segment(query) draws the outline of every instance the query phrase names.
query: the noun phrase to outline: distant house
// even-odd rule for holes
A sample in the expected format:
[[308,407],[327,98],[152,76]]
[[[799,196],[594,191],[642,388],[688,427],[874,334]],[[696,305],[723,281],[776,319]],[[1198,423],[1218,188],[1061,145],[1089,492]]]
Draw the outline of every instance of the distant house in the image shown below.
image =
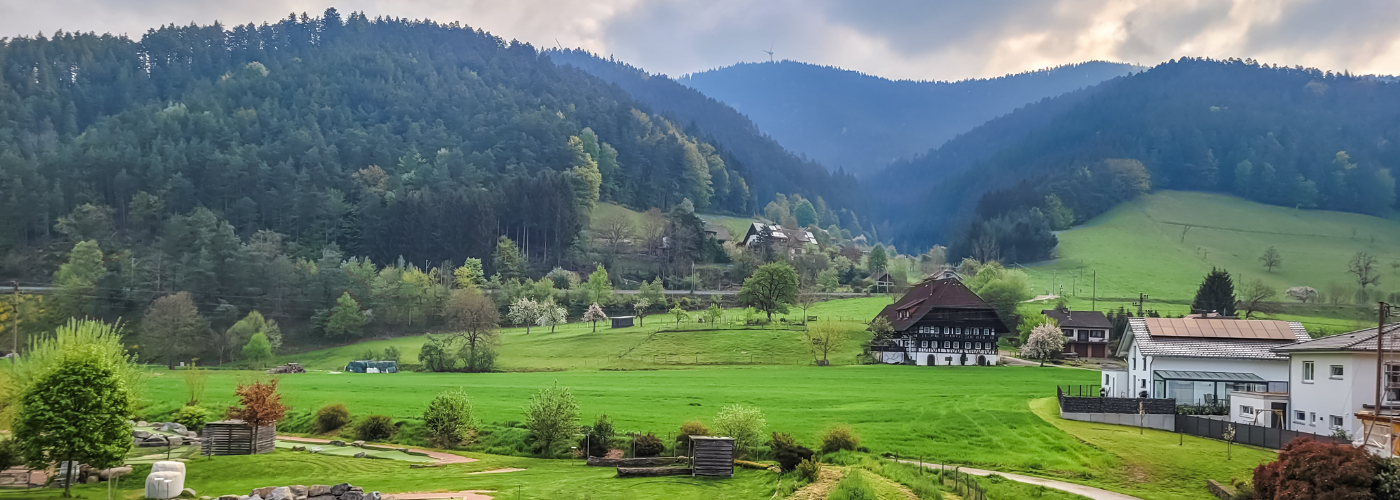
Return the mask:
[[1101,311],[1074,311],[1062,309],[1041,310],[1046,317],[1054,320],[1059,326],[1065,337],[1065,347],[1064,352],[1087,358],[1105,358],[1109,356],[1110,350],[1108,345],[1109,333],[1114,326]]
[[1237,391],[1268,393],[1287,392],[1289,385],[1289,357],[1272,349],[1310,339],[1300,323],[1280,321],[1190,318],[1132,318],[1118,345],[1117,352],[1128,359],[1126,370],[1103,370],[1103,390],[1108,395],[1118,397],[1140,397],[1173,398],[1180,404],[1229,404],[1230,394]]
[[994,308],[966,287],[955,273],[945,272],[926,279],[915,285],[900,299],[882,310],[880,315],[886,318],[894,328],[893,339],[886,345],[870,347],[881,362],[896,364],[909,362],[922,366],[971,365],[995,365],[999,359],[997,345],[999,338],[1011,334],[1010,329],[1001,321]]
[[806,244],[817,244],[818,242],[814,234],[810,231],[798,229],[787,229],[777,225],[770,225],[759,222],[754,222],[750,226],[742,241],[742,245],[749,246],[761,242],[765,239],[769,239],[775,248],[787,248],[791,255],[801,254]]
[[730,232],[727,227],[722,224],[714,223],[706,223],[704,230],[707,234],[714,238],[721,244],[731,241],[732,237]]
[[[1332,434],[1337,428],[1355,436],[1364,435],[1374,407],[1377,381],[1377,329],[1369,328],[1274,348],[1273,352],[1289,356],[1290,389],[1286,406],[1281,409],[1290,430],[1320,434]],[[1400,409],[1400,356],[1390,355],[1381,361],[1385,371],[1387,384],[1382,392],[1382,407],[1388,410]],[[1383,437],[1375,436],[1366,443],[1368,447],[1385,449],[1390,457],[1395,454],[1394,438],[1389,425],[1381,425]],[[1386,326],[1387,351],[1396,339],[1393,332],[1400,332],[1400,323]],[[1236,407],[1237,412],[1245,411]]]
[[891,276],[887,271],[881,270],[869,276],[868,280],[872,282],[873,291],[877,293],[883,293],[892,290],[895,284]]

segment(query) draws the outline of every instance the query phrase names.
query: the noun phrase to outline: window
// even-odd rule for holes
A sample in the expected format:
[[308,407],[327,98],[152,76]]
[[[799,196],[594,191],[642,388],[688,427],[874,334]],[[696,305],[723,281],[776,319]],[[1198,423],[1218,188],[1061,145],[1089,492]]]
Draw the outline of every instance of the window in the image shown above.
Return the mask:
[[1239,410],[1239,414],[1242,416],[1253,416],[1254,410],[1252,406],[1244,405],[1240,405]]
[[972,349],[972,342],[964,342],[963,345],[963,349]]
[[928,347],[929,342],[927,341],[922,341],[921,343],[921,347],[926,348]]
[[957,327],[956,330],[956,334],[960,335],[963,334],[963,328],[961,327]]
[[1315,367],[1315,363],[1312,361],[1303,361],[1303,382],[1310,383],[1314,381]]
[[1343,417],[1336,415],[1330,415],[1329,419],[1331,427],[1338,428],[1342,428],[1344,424],[1343,423]]
[[1343,379],[1344,370],[1343,365],[1330,365],[1330,379]]
[[983,343],[981,342],[977,342],[975,343],[976,349],[980,350],[983,349]]
[[1140,388],[1145,388],[1146,386],[1146,380],[1145,378],[1140,380]]
[[1067,336],[1071,336],[1071,338],[1074,334],[1074,330],[1072,329],[1063,329],[1062,332]]
[[1132,360],[1132,369],[1135,370],[1137,369],[1136,357],[1133,357]]
[[943,348],[946,349],[950,349],[951,347],[951,342],[947,341],[944,341],[943,344]]
[[1294,411],[1294,421],[1301,423],[1306,421],[1306,413],[1303,411]]
[[1104,376],[1104,385],[1109,385],[1110,381],[1110,376],[1106,374]]
[[936,326],[931,328],[933,334],[939,334],[940,332],[940,327],[939,327]]
[[1315,412],[1309,412],[1308,415],[1309,416],[1308,421],[1309,425],[1313,425],[1314,426],[1316,425],[1317,417]]
[[1094,338],[1099,339],[1105,338],[1107,332],[1103,330],[1090,330],[1090,338]]

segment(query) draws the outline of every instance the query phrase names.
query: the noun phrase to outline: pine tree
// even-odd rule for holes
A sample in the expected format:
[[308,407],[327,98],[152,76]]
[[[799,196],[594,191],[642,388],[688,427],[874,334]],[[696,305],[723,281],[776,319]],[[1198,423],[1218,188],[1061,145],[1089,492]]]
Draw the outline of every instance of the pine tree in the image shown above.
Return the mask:
[[1236,301],[1233,281],[1230,275],[1226,270],[1213,268],[1200,286],[1192,304],[1192,311],[1198,313],[1217,313],[1223,317],[1231,317],[1235,316]]
[[348,292],[344,292],[337,300],[336,305],[328,319],[325,327],[328,335],[335,337],[358,337],[364,322],[364,317],[359,304]]

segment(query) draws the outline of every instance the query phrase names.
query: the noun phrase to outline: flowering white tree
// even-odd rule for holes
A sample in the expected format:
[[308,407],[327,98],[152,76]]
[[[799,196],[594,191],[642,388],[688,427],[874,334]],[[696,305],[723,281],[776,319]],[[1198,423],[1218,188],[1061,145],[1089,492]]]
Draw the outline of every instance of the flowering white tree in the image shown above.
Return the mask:
[[567,321],[567,309],[562,306],[557,306],[552,302],[547,302],[540,305],[540,312],[536,323],[541,327],[550,326],[550,332],[553,333],[556,325],[566,323]]
[[527,329],[526,334],[530,334],[530,327],[539,320],[543,309],[540,303],[528,298],[520,298],[511,304],[508,313],[508,317],[514,324],[523,324]]
[[1042,367],[1045,360],[1056,353],[1063,352],[1065,341],[1064,335],[1055,323],[1048,321],[1035,327],[1030,333],[1026,342],[1020,349],[1020,356],[1040,359]]
[[636,312],[636,318],[638,322],[638,326],[642,326],[644,316],[651,304],[650,300],[644,297],[634,301],[634,309]]
[[593,332],[596,332],[596,322],[608,319],[608,317],[597,302],[593,302],[583,316],[581,320],[593,323]]

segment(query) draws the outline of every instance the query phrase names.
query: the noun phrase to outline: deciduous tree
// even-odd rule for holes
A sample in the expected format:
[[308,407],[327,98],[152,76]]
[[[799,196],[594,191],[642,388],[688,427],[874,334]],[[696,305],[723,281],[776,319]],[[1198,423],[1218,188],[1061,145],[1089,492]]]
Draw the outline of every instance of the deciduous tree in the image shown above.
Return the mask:
[[453,290],[445,306],[444,315],[448,326],[454,331],[450,334],[454,340],[462,340],[468,352],[465,358],[467,371],[478,371],[473,362],[478,359],[477,353],[479,349],[490,347],[498,338],[497,330],[500,320],[499,313],[493,301],[476,289]]
[[613,292],[613,287],[608,275],[607,271],[602,264],[598,264],[594,272],[590,274],[587,281],[588,299],[591,302],[604,303],[610,303]]
[[1266,284],[1262,280],[1256,279],[1246,283],[1240,290],[1238,309],[1244,311],[1244,319],[1251,319],[1253,314],[1274,312],[1270,303],[1277,295],[1276,290]]
[[1379,283],[1381,273],[1375,267],[1377,260],[1374,255],[1364,252],[1357,252],[1348,264],[1348,272],[1356,277],[1356,281],[1360,287],[1362,292],[1365,292],[1367,286],[1374,285]]
[[466,393],[459,389],[440,392],[430,403],[423,414],[423,420],[428,439],[434,446],[450,449],[462,444],[468,444],[475,438],[477,425],[473,413],[473,407]]
[[[129,419],[133,410],[132,396],[123,381],[118,368],[95,346],[62,350],[51,370],[41,374],[22,392],[19,416],[14,429],[23,461],[32,469],[45,469],[56,462],[65,461],[103,468],[121,464],[131,446]],[[77,478],[70,476],[65,482],[64,497],[71,496],[69,487]],[[77,467],[69,467],[69,474],[73,473]]]
[[253,335],[242,349],[242,358],[255,368],[265,368],[272,358],[272,354],[270,344],[264,333],[258,332]]
[[343,292],[336,302],[335,306],[327,320],[325,330],[330,336],[339,338],[358,337],[364,324],[364,314],[359,303],[347,292]]
[[1266,267],[1267,272],[1271,272],[1276,267],[1282,267],[1282,260],[1281,255],[1274,245],[1267,247],[1259,259]]
[[556,325],[567,323],[567,310],[565,307],[556,305],[551,301],[546,303],[540,304],[541,308],[540,313],[536,321],[540,327],[550,327],[550,333],[554,333]]
[[54,284],[56,291],[50,311],[61,320],[71,317],[80,317],[93,314],[96,288],[98,280],[105,274],[104,256],[96,240],[88,240],[76,243],[69,254],[68,261],[61,265],[54,275]]
[[281,394],[277,392],[278,380],[274,378],[266,381],[257,380],[245,383],[240,383],[235,390],[235,395],[239,398],[240,406],[229,407],[226,412],[226,418],[242,420],[254,427],[254,439],[256,440],[261,427],[272,424],[283,419],[290,407],[282,403]]
[[634,302],[633,306],[636,316],[638,322],[638,326],[642,326],[644,317],[652,302],[647,297],[641,297]]
[[176,359],[195,352],[199,340],[209,328],[207,322],[200,314],[188,292],[180,292],[159,298],[148,308],[142,320],[142,350],[155,358],[164,358],[167,362],[168,367],[174,367]]
[[530,327],[538,321],[543,311],[542,305],[531,299],[522,297],[518,299],[510,305],[508,312],[508,318],[515,324],[525,326],[527,336],[530,332]]
[[771,321],[773,312],[786,313],[789,306],[796,302],[799,285],[796,273],[790,265],[780,262],[761,265],[753,275],[745,279],[739,294],[739,301],[766,313],[767,319]]
[[1020,356],[1041,360],[1042,367],[1045,360],[1056,354],[1063,352],[1065,343],[1065,336],[1054,323],[1047,321],[1032,330],[1026,342],[1020,347]]
[[813,350],[814,360],[819,353],[820,359],[818,364],[824,366],[830,363],[828,357],[831,351],[840,347],[845,341],[847,337],[847,330],[837,322],[828,320],[818,322],[808,327],[805,333]]
[[596,323],[599,321],[603,321],[608,319],[608,317],[597,302],[593,302],[583,316],[581,320],[592,323],[593,332],[596,332]]
[[556,381],[553,386],[542,389],[531,399],[525,409],[525,426],[529,431],[541,455],[546,457],[550,455],[554,444],[567,440],[576,432],[579,408],[570,390],[565,387],[560,387]]
[[690,319],[689,314],[678,304],[669,311],[671,315],[675,318],[676,322],[676,327],[679,328],[679,324],[683,321],[686,321]]
[[756,407],[739,404],[723,406],[712,421],[714,430],[718,436],[732,437],[735,441],[736,454],[746,453],[742,450],[749,450],[758,444],[766,427],[766,421],[760,409]]

